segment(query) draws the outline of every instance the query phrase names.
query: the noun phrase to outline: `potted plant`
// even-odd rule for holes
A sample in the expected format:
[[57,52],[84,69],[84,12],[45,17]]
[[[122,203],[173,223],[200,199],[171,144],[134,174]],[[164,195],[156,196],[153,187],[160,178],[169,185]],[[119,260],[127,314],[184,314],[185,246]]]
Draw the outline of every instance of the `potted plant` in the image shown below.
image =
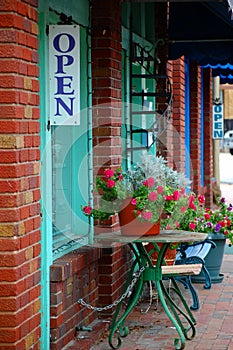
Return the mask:
[[[220,198],[217,204],[217,208],[213,209],[205,208],[205,200],[204,196],[196,196],[191,193],[189,200],[189,206],[179,224],[179,228],[185,230],[207,233],[209,238],[215,242],[216,248],[210,250],[205,259],[205,264],[210,274],[211,280],[213,283],[217,283],[221,282],[224,276],[220,273],[226,240],[227,238],[232,245],[233,243],[233,208],[232,204],[228,204],[224,198]],[[195,282],[202,283],[206,280],[202,272],[201,274],[191,278]],[[164,225],[166,225],[165,221]]]
[[[139,233],[139,235],[151,233],[156,234],[154,225],[160,222],[161,215],[168,215],[170,223],[175,224],[179,222],[187,207],[188,199],[185,189],[189,184],[189,182],[182,172],[180,173],[168,167],[165,158],[148,155],[144,155],[134,166],[124,173],[119,169],[114,171],[111,169],[105,169],[103,175],[96,178],[96,184],[95,188],[100,196],[98,209],[92,207],[88,205],[83,206],[82,210],[85,215],[100,220],[108,219],[112,215],[117,212],[119,215],[122,233],[135,235]],[[128,216],[125,220],[121,218],[126,211]],[[139,231],[141,225],[142,232]]]

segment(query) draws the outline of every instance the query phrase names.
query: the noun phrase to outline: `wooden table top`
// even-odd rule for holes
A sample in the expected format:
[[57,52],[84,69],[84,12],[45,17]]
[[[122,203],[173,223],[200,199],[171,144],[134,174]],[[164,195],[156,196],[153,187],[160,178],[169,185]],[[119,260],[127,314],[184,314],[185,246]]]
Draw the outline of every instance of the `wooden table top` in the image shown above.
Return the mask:
[[205,233],[193,232],[189,231],[175,230],[161,230],[160,234],[155,235],[143,236],[127,236],[121,235],[120,231],[106,233],[95,235],[94,240],[97,241],[113,243],[116,242],[124,243],[137,242],[144,242],[167,243],[175,243],[173,242],[181,243],[203,241],[209,236]]

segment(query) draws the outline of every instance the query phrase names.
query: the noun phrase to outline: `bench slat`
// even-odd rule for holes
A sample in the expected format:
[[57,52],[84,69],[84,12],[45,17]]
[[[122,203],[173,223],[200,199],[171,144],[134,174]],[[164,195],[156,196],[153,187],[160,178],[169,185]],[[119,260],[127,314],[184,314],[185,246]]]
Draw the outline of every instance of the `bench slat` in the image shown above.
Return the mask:
[[178,265],[164,266],[160,267],[162,268],[162,275],[165,276],[173,276],[192,275],[197,275],[201,272],[202,266],[202,264],[185,264],[183,265]]

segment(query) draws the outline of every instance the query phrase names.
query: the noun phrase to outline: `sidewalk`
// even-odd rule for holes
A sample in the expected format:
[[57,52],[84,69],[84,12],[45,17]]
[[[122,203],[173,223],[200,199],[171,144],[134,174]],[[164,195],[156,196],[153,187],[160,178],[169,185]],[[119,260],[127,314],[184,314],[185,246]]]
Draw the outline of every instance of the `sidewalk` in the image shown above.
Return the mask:
[[[233,350],[233,333],[232,329],[233,313],[233,254],[225,254],[221,272],[225,274],[222,283],[217,284],[213,284],[211,290],[205,290],[202,285],[195,284],[200,300],[200,309],[193,312],[197,322],[196,329],[197,332],[195,338],[186,342],[185,350]],[[175,349],[173,342],[177,334],[174,328],[162,309],[159,303],[156,311],[156,303],[153,304],[149,312],[145,314],[141,313],[141,308],[147,306],[143,300],[127,318],[125,324],[130,328],[130,333],[126,338],[122,338],[121,350],[170,350]],[[83,339],[77,339],[64,349],[69,350],[79,349],[86,350],[109,350],[111,349],[108,343],[108,333],[107,328],[110,323],[101,321],[93,328],[94,332],[82,332]],[[191,298],[188,290],[183,290],[189,305],[191,305]],[[96,330],[105,325],[105,331],[101,334]]]

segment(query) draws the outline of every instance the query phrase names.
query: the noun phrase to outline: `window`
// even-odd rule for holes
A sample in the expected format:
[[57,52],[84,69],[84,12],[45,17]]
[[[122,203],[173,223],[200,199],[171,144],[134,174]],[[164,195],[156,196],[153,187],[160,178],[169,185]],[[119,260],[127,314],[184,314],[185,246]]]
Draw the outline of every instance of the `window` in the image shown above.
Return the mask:
[[[80,64],[80,76],[78,90],[75,94],[80,94],[80,109],[79,122],[72,125],[56,125],[59,123],[54,123],[54,113],[51,112],[51,99],[55,96],[48,83],[51,71],[49,68],[49,39],[48,34],[41,38],[41,46],[42,46],[40,59],[41,65],[41,112],[42,117],[41,124],[42,154],[42,212],[43,216],[42,229],[42,235],[47,237],[46,244],[48,251],[52,250],[53,254],[53,260],[92,241],[93,230],[86,217],[82,213],[80,206],[86,204],[91,196],[91,190],[92,166],[91,161],[92,157],[91,152],[91,113],[89,108],[91,104],[90,41],[90,37],[88,27],[80,26],[79,31],[79,38],[80,42],[79,51],[79,55],[75,54],[74,60]],[[50,13],[50,21],[54,23],[54,27],[59,21],[59,17],[57,11]],[[70,113],[71,109],[67,108],[61,102],[59,112],[65,110]],[[64,81],[64,92],[68,91],[69,80]]]

